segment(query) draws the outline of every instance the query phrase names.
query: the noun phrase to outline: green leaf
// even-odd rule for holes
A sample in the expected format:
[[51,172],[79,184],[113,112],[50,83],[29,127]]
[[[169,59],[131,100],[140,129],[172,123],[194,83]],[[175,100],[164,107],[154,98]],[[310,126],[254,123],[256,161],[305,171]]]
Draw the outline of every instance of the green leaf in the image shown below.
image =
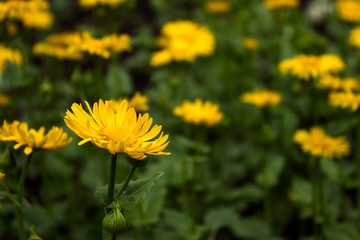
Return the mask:
[[312,214],[312,196],[313,198],[312,191],[312,186],[310,182],[303,179],[299,177],[294,177],[292,181],[292,186],[290,191],[289,194],[290,199],[299,207],[300,207],[300,214],[302,218],[307,218],[311,216]]
[[5,150],[0,156],[0,170],[3,170],[8,171],[12,169],[16,166],[16,161],[14,155],[12,151],[12,146],[8,145],[7,146]]
[[33,225],[31,225],[30,230],[31,234],[28,240],[42,240],[44,239],[40,238],[36,232],[36,227]]
[[233,222],[235,222],[239,221],[239,218],[235,211],[231,208],[224,207],[222,208],[214,209],[209,211],[206,215],[205,218],[205,222],[209,229],[213,231],[216,231],[222,227],[228,226],[232,226]]
[[278,155],[273,155],[271,156],[265,156],[269,158],[268,160],[267,158],[267,163],[266,167],[263,167],[262,171],[258,174],[256,179],[258,183],[262,185],[262,186],[271,187],[277,185],[280,175],[285,164],[285,161],[283,157]]
[[106,87],[106,92],[108,93],[108,97],[110,98],[114,98],[122,96],[131,94],[133,91],[133,87],[131,78],[129,74],[124,68],[119,65],[112,64],[109,68],[105,81]]
[[324,230],[324,234],[326,239],[329,240],[356,240],[360,239],[360,236],[356,227],[353,225],[349,223],[335,223],[337,224],[333,224],[325,225]]
[[233,232],[237,237],[244,238],[258,239],[261,240],[265,239],[269,239],[271,233],[269,228],[266,224],[261,221],[257,219],[244,219],[242,220],[236,221],[232,223],[232,228],[231,228]]
[[[123,207],[132,206],[144,200],[147,196],[158,179],[165,173],[159,172],[148,178],[145,178],[134,181],[130,181],[129,185],[128,185],[123,194],[113,201],[120,202]],[[106,205],[107,197],[107,185],[102,187],[97,188],[95,195],[96,199],[102,204]],[[115,184],[115,195],[121,188],[123,184]]]
[[[6,204],[11,204],[15,206],[17,208],[21,208],[21,205],[17,199],[17,196],[14,194],[8,194],[8,193],[4,191],[0,191],[0,202]],[[24,198],[23,199],[23,209],[31,207],[30,203]]]
[[338,179],[339,173],[337,163],[336,165],[335,160],[331,159],[327,159],[321,158],[320,161],[320,166],[323,173],[332,180],[337,181],[338,181]]

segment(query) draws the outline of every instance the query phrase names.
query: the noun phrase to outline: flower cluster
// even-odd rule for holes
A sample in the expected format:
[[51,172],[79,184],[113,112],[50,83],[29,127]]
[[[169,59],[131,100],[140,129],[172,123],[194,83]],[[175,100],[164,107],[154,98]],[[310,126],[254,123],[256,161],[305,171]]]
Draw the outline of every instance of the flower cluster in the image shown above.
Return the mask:
[[96,7],[98,5],[107,5],[111,7],[115,7],[120,4],[125,2],[128,0],[78,0],[79,6],[85,9],[90,9]]
[[7,142],[11,142],[15,143],[14,149],[17,149],[23,146],[25,147],[24,153],[28,155],[32,153],[36,149],[42,149],[53,150],[67,146],[72,140],[72,138],[69,138],[67,133],[63,132],[62,128],[60,128],[53,126],[51,130],[46,134],[44,134],[46,128],[42,127],[38,130],[30,128],[29,130],[27,123],[24,122],[14,121],[11,123],[7,123],[5,120],[0,130],[0,141]]
[[356,48],[360,48],[360,27],[358,27],[354,28],[350,33],[349,42],[349,44],[355,46]]
[[359,90],[359,82],[355,78],[349,77],[343,78],[343,79],[337,76],[331,75],[328,75],[321,77],[318,82],[319,87],[321,88],[328,89],[336,91],[340,90],[347,91],[355,91]]
[[257,39],[252,37],[244,37],[242,40],[242,44],[244,48],[248,50],[253,51],[257,49],[258,49],[259,44]]
[[263,5],[264,3],[265,8],[272,10],[276,9],[293,8],[297,8],[299,4],[299,0],[264,0]]
[[356,22],[360,21],[360,1],[358,0],[337,0],[335,3],[336,8],[341,19],[351,22]]
[[229,1],[225,0],[210,0],[212,1],[208,1],[205,5],[205,10],[208,12],[213,13],[217,13],[221,14],[229,12],[231,8],[231,4]]
[[173,111],[175,115],[183,118],[184,122],[193,124],[198,125],[204,124],[208,127],[212,127],[220,123],[224,116],[224,115],[219,109],[219,105],[211,103],[210,101],[206,101],[203,103],[201,99],[197,99],[193,102],[185,100],[182,105],[176,106]]
[[297,130],[294,136],[294,141],[300,145],[303,152],[307,152],[314,156],[318,157],[335,158],[340,158],[349,154],[349,150],[350,148],[349,144],[346,140],[345,136],[335,137],[328,136],[321,128],[316,126],[317,127],[312,127],[310,131],[302,130],[304,129]]
[[100,56],[104,58],[110,58],[111,52],[118,53],[131,50],[130,41],[130,36],[126,34],[114,34],[100,38],[94,38],[89,32],[85,31],[86,32],[67,32],[56,34],[51,35],[46,38],[44,42],[41,42],[34,45],[33,50],[34,54],[39,55],[47,55],[56,57],[59,59],[63,59],[78,60],[82,59],[84,52],[94,55]]
[[[128,154],[131,158],[140,160],[146,158],[145,154],[158,155],[167,155],[171,154],[163,151],[168,145],[168,135],[164,135],[161,131],[162,125],[157,125],[151,126],[153,121],[147,113],[143,115],[139,114],[137,118],[134,107],[128,108],[128,103],[125,99],[114,111],[114,101],[105,101],[99,100],[99,103],[94,103],[93,108],[86,102],[89,113],[86,112],[81,105],[74,103],[71,108],[72,112],[67,110],[65,118],[66,125],[83,140],[78,143],[79,146],[87,142],[91,142],[97,147],[107,149],[111,154],[122,153]],[[159,138],[154,138],[160,134]]]
[[10,103],[10,99],[9,96],[1,92],[0,93],[0,106],[6,106]]
[[114,111],[115,109],[116,111],[123,101],[124,100],[128,101],[128,108],[133,107],[137,112],[146,111],[149,109],[149,105],[148,104],[149,100],[147,96],[140,93],[141,92],[136,92],[133,97],[129,99],[129,98],[126,97],[118,99],[119,100],[113,100],[114,104]]
[[359,93],[355,93],[351,91],[345,91],[343,92],[331,92],[329,95],[329,103],[331,106],[343,108],[351,108],[352,111],[354,111],[358,109],[360,105],[360,95]]
[[17,0],[15,1],[8,1],[0,2],[0,21],[4,21],[5,19],[16,20],[21,21],[25,27],[41,29],[48,29],[52,26],[53,22],[53,15],[49,12],[50,6],[49,2],[44,0],[31,0],[27,1],[23,0]]
[[169,22],[164,25],[161,31],[162,36],[158,38],[157,43],[162,50],[153,53],[150,62],[150,66],[158,66],[166,64],[172,61],[193,61],[199,56],[206,56],[211,55],[214,49],[215,45],[215,38],[213,34],[209,31],[207,27],[200,26],[197,22],[177,20],[179,21]]
[[19,50],[8,48],[1,44],[0,45],[0,73],[2,72],[6,61],[9,61],[13,63],[21,66],[23,61],[22,56]]
[[279,93],[274,91],[266,90],[255,90],[255,91],[243,94],[240,98],[241,101],[245,103],[251,104],[261,108],[261,107],[274,106],[278,105],[282,100],[282,95]]
[[333,73],[337,73],[345,68],[345,64],[344,63],[339,56],[332,54],[325,54],[320,56],[310,55],[306,55],[302,54],[292,58],[281,61],[278,67],[280,71],[283,75],[288,74],[292,75],[304,80],[308,81],[311,77],[316,78]]

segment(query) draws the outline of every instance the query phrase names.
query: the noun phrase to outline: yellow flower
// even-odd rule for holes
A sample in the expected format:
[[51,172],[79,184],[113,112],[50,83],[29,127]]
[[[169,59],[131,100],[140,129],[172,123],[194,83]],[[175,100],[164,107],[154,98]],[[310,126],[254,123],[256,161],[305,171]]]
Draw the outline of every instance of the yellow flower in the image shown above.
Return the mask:
[[211,55],[214,49],[215,45],[215,38],[213,34],[209,31],[207,27],[200,26],[195,22],[189,21],[185,21],[177,20],[179,21],[169,22],[164,25],[161,31],[162,35],[157,41],[163,49],[159,51],[155,52],[150,61],[151,66],[159,66],[167,63],[171,61],[193,61],[199,56],[206,56]]
[[40,43],[36,43],[33,47],[33,53],[36,55],[43,55],[52,56],[57,58],[61,60],[65,59],[74,60],[80,60],[83,58],[83,54],[79,51],[75,51],[69,52],[66,47],[59,45],[53,45],[43,42],[38,42]]
[[327,75],[320,78],[318,84],[319,82],[319,87],[322,88],[334,90],[354,91],[360,90],[359,89],[359,83],[356,79],[349,77],[342,79],[337,76],[331,75]]
[[349,44],[355,46],[356,48],[360,48],[360,27],[358,27],[354,28],[350,33],[349,42]]
[[113,100],[114,104],[114,111],[116,111],[124,100],[128,101],[128,108],[133,107],[137,112],[146,111],[149,109],[149,105],[148,104],[149,100],[147,96],[140,93],[141,92],[136,92],[132,98],[130,99],[126,97],[122,98],[121,98],[118,100]]
[[183,118],[184,122],[193,124],[197,125],[204,124],[208,127],[212,127],[218,124],[222,120],[224,115],[219,109],[219,105],[211,103],[210,101],[206,101],[203,103],[201,99],[197,99],[193,102],[185,100],[182,105],[176,106],[173,111],[174,115],[178,116]]
[[32,129],[28,129],[27,123],[23,122],[15,121],[9,124],[5,120],[0,132],[0,141],[9,142],[16,142],[14,148],[17,149],[24,145],[25,149],[24,151],[26,155],[30,154],[36,149],[42,149],[53,150],[61,148],[67,146],[72,140],[72,138],[69,138],[67,133],[63,132],[62,128],[60,128],[53,126],[51,130],[44,136],[45,129],[46,128],[42,127],[38,130]]
[[241,101],[245,103],[252,104],[258,107],[276,106],[277,105],[282,101],[282,95],[279,93],[274,91],[266,90],[255,90],[255,91],[248,93],[243,94],[240,98]]
[[[115,111],[113,101],[105,101],[99,100],[99,102],[94,104],[92,109],[86,101],[86,103],[89,113],[84,110],[81,105],[74,103],[71,108],[72,112],[67,110],[65,118],[65,122],[71,130],[84,140],[78,142],[78,146],[90,141],[97,147],[107,149],[111,154],[122,153],[126,153],[132,158],[140,160],[146,158],[145,154],[158,155],[167,155],[171,154],[163,151],[170,142],[166,142],[169,135],[163,135],[161,131],[162,125],[157,125],[151,126],[153,121],[147,113],[143,115],[139,114],[137,118],[135,108],[128,108],[128,103],[125,99]],[[161,132],[160,136],[154,140],[154,138]]]
[[331,106],[343,108],[351,108],[352,111],[354,111],[358,109],[360,105],[360,94],[351,92],[352,91],[347,91],[343,92],[331,92],[329,95],[329,103]]
[[310,131],[308,131],[301,129],[297,131],[294,136],[294,141],[300,145],[303,152],[307,152],[314,156],[320,156],[330,158],[340,158],[349,154],[350,145],[346,140],[345,136],[336,137],[336,138],[326,135],[324,131],[320,127],[312,127]]
[[337,0],[335,3],[336,8],[341,19],[351,22],[356,22],[360,21],[360,1],[358,0]]
[[310,55],[305,55],[303,54],[292,58],[281,61],[278,67],[280,71],[283,75],[288,74],[292,75],[304,80],[308,81],[311,77],[316,78],[333,73],[337,73],[345,68],[345,64],[340,58],[339,56],[332,54],[325,54],[320,56]]
[[242,45],[243,45],[245,49],[252,51],[258,49],[258,40],[256,38],[250,37],[244,37],[242,40]]
[[231,4],[229,1],[225,0],[210,0],[212,1],[208,1],[205,5],[205,8],[207,12],[214,13],[225,13],[229,12],[231,8]]
[[0,73],[2,72],[6,61],[9,61],[13,63],[18,65],[22,65],[22,56],[19,50],[13,49],[8,48],[3,45],[0,42]]
[[80,7],[84,8],[85,9],[90,9],[96,7],[98,5],[107,5],[111,7],[115,7],[120,4],[127,1],[128,0],[78,0]]
[[10,100],[9,96],[5,94],[0,92],[0,106],[5,106],[9,105],[10,101]]
[[5,176],[5,174],[1,172],[0,173],[0,182]]
[[265,8],[272,10],[276,9],[291,8],[297,8],[299,5],[299,1],[297,0],[264,0],[263,5],[264,3]]

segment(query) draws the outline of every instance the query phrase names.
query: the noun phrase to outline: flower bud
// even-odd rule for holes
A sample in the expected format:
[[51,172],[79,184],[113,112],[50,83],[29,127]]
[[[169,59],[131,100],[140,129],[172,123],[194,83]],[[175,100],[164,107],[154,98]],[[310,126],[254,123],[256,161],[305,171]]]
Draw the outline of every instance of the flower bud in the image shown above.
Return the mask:
[[103,231],[109,234],[113,235],[120,232],[123,232],[129,228],[129,224],[127,218],[125,214],[122,210],[120,206],[116,206],[114,203],[115,207],[105,216],[102,222],[102,225]]
[[137,167],[143,167],[147,165],[149,161],[148,158],[147,158],[140,160],[134,159],[130,157],[126,158],[128,159],[128,161],[132,166]]
[[8,171],[12,169],[16,166],[15,158],[14,158],[12,150],[10,145],[8,145],[5,150],[5,151],[0,154],[0,169]]

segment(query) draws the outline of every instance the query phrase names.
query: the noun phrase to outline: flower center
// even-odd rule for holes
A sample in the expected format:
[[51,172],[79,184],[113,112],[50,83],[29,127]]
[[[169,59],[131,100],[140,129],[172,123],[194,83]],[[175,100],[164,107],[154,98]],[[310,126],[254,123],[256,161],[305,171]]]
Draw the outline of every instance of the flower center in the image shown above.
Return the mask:
[[101,132],[102,132],[103,136],[109,140],[113,140],[115,142],[125,142],[127,146],[134,144],[136,142],[136,138],[134,134],[127,129],[122,128],[118,127],[106,127],[104,128],[103,128]]

